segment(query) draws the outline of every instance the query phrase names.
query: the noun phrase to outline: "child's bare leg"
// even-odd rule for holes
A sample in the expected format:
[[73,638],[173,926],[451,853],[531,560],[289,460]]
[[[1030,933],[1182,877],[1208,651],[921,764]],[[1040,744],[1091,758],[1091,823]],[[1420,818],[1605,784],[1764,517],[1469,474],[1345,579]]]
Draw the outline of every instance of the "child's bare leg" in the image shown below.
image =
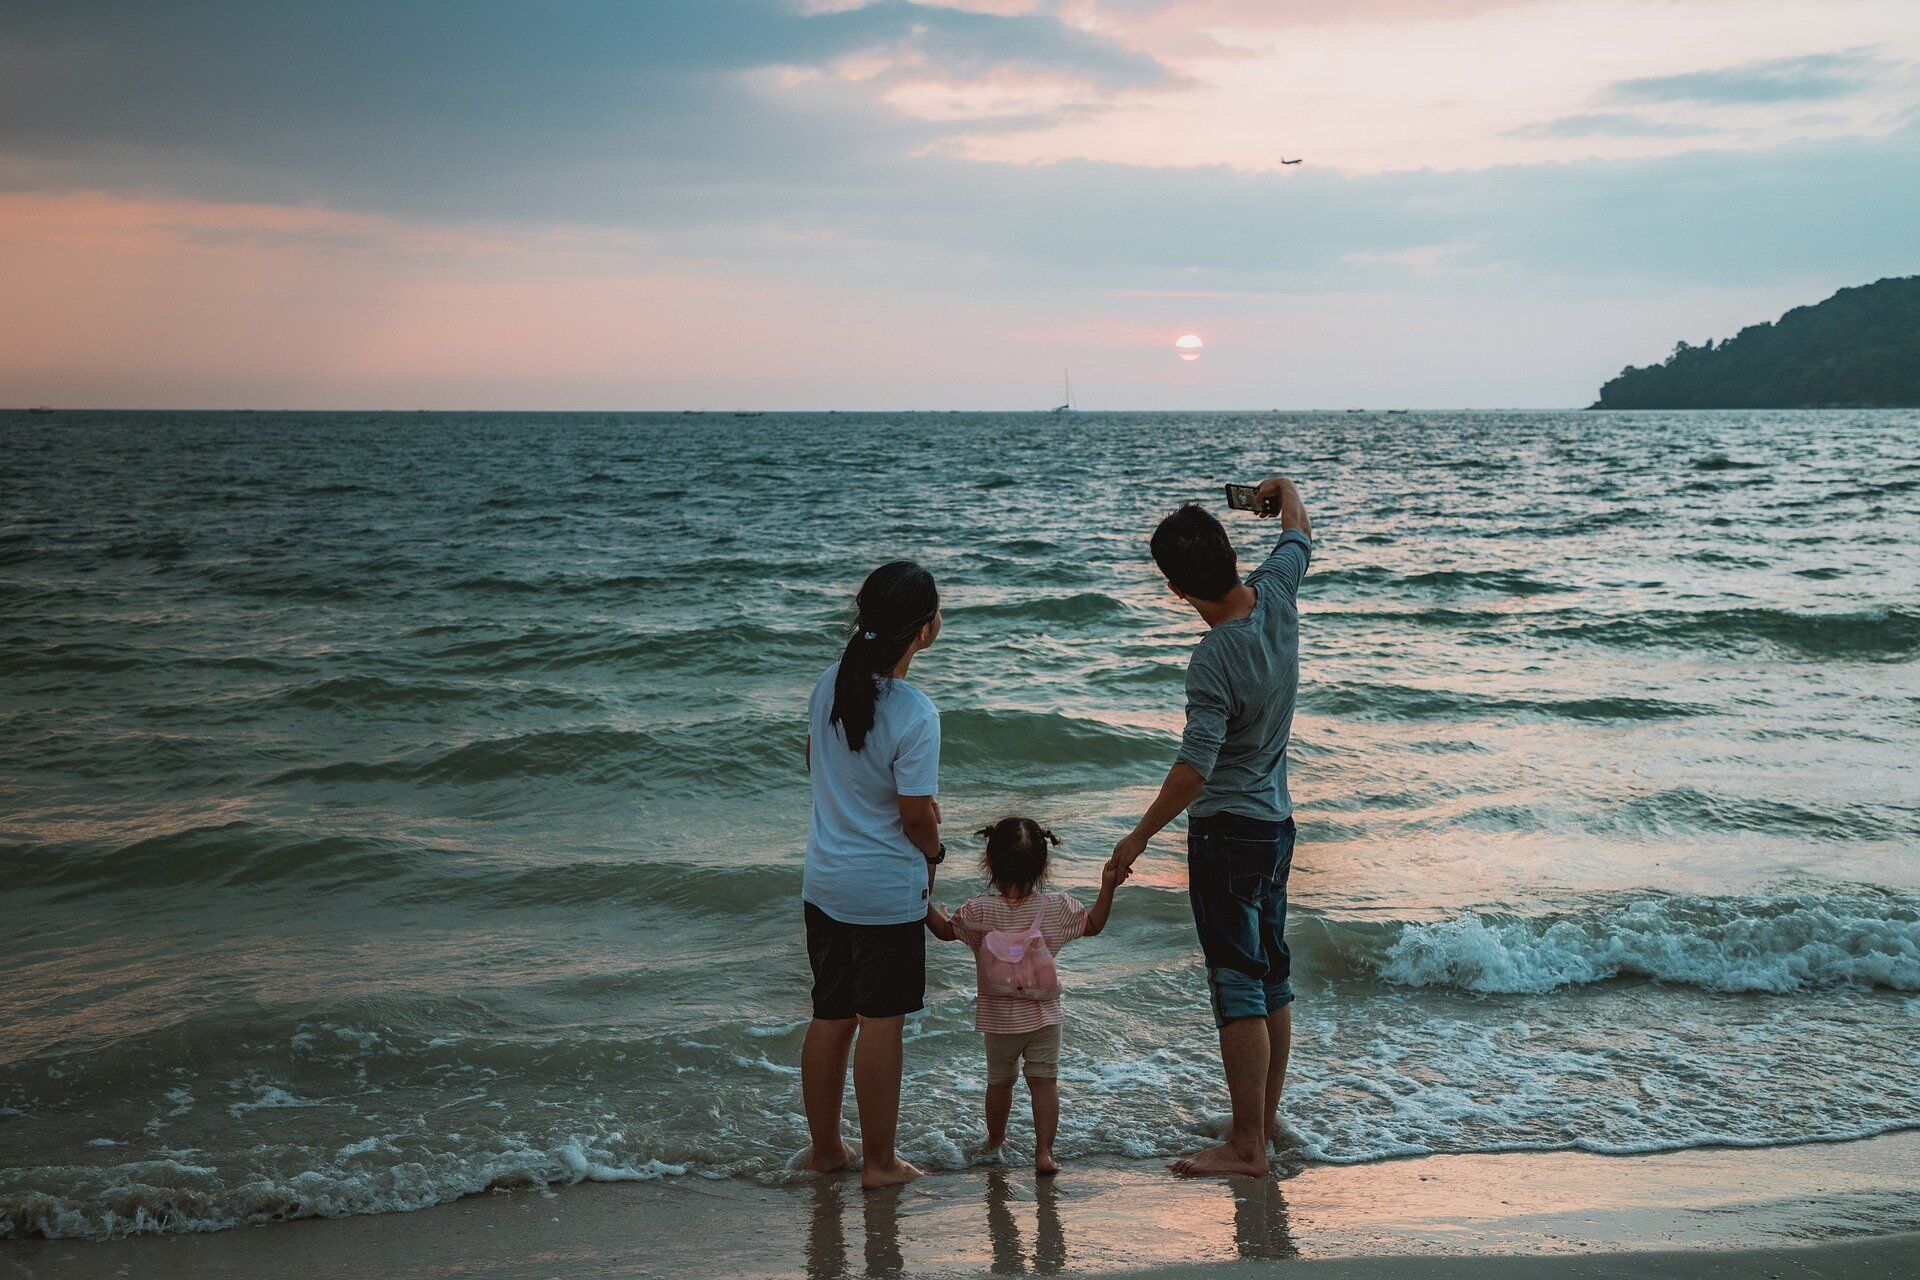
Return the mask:
[[1059,1165],[1053,1154],[1053,1146],[1058,1127],[1059,1103],[1057,1080],[1051,1077],[1039,1077],[1028,1075],[1027,1080],[1031,1102],[1035,1133],[1035,1168],[1039,1174],[1051,1174],[1058,1171]]
[[1006,1141],[1014,1088],[1012,1080],[1002,1083],[989,1083],[985,1092],[986,1149],[998,1150]]

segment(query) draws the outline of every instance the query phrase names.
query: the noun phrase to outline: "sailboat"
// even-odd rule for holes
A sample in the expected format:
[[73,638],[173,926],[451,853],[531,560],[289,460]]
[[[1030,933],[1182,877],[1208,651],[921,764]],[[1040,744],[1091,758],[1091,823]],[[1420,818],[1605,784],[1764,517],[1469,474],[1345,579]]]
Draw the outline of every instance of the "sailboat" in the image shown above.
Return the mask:
[[1056,414],[1066,413],[1075,411],[1069,373],[1063,369],[1064,402],[1050,411]]

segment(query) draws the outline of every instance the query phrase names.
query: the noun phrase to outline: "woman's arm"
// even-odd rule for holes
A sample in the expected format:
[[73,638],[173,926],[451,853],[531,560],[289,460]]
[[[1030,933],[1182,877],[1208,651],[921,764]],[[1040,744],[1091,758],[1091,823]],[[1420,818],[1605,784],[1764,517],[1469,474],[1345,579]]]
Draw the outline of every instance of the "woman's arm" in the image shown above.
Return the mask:
[[903,829],[909,841],[929,860],[938,856],[940,845],[939,835],[940,811],[935,797],[929,796],[898,796],[898,807]]
[[1110,863],[1103,869],[1101,888],[1095,902],[1087,912],[1083,936],[1088,937],[1096,936],[1103,931],[1109,919],[1117,886],[1123,874],[1117,867]]

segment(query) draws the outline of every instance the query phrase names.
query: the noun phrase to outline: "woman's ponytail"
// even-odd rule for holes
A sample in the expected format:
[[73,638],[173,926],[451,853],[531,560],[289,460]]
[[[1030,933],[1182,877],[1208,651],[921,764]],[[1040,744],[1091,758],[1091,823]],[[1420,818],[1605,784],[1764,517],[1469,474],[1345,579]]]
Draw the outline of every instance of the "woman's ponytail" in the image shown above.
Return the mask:
[[858,616],[843,653],[837,675],[829,724],[839,726],[851,751],[860,752],[874,724],[881,680],[889,678],[923,626],[939,611],[938,593],[931,575],[912,561],[898,561],[881,566],[867,577],[857,597]]

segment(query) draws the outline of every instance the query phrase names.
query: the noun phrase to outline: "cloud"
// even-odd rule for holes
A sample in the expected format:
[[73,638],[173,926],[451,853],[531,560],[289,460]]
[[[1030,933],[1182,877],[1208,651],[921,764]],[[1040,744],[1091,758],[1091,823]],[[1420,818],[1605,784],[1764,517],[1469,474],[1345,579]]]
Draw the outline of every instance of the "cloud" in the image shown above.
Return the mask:
[[[949,127],[885,108],[884,95],[914,84],[987,85],[1011,77],[1048,77],[1086,87],[1079,97],[1160,82],[1153,59],[1043,14],[987,15],[894,0],[813,14],[774,0],[582,0],[562,6],[475,6],[443,0],[348,0],[327,4],[207,2],[158,5],[122,3],[0,6],[0,154],[74,185],[185,186],[218,198],[382,203],[435,215],[531,205],[540,192],[579,192],[586,201],[669,182],[731,184],[742,176],[812,182],[927,145]],[[879,69],[866,77],[838,76],[832,69],[857,58]],[[803,96],[785,91],[795,76],[814,73],[822,84]],[[1045,113],[1047,101],[1029,98],[1023,110]]]
[[1687,124],[1658,120],[1632,113],[1607,112],[1570,115],[1507,130],[1505,136],[1528,139],[1594,138],[1676,138],[1699,137],[1716,132],[1712,126],[1701,124]]
[[[1174,403],[1203,389],[1124,362],[1171,330],[1207,333],[1211,403],[1303,403],[1261,388],[1286,351],[1312,350],[1321,388],[1393,366],[1401,403],[1433,403],[1417,380],[1456,402],[1582,403],[1598,378],[1716,323],[1761,317],[1840,285],[1913,270],[1911,226],[1920,225],[1920,130],[1884,69],[1917,54],[1894,39],[1847,58],[1882,87],[1856,100],[1723,115],[1686,98],[1615,100],[1617,68],[1738,70],[1800,64],[1807,10],[1765,0],[1722,42],[1718,6],[1368,3],[1275,6],[1220,0],[966,0],[965,4],[592,1],[537,9],[349,1],[324,8],[261,4],[0,5],[0,377],[3,402],[95,402],[603,405],[697,403],[715,387],[766,403],[1018,403],[1006,387],[1051,387],[1067,356],[1118,403]],[[1855,5],[1819,28],[1832,46],[1874,45],[1873,15]],[[1685,324],[1659,319],[1664,299],[1720,299]],[[1245,161],[1305,154],[1306,166],[1266,172]],[[1653,351],[1619,345],[1657,320]],[[1006,154],[955,144],[1005,139]],[[1189,18],[1210,37],[1180,45]]]
[[1631,103],[1683,102],[1723,106],[1760,105],[1831,100],[1850,96],[1869,86],[1879,75],[1891,69],[1891,64],[1866,51],[1803,55],[1750,62],[1735,66],[1624,80],[1613,85],[1610,96],[1615,101]]

